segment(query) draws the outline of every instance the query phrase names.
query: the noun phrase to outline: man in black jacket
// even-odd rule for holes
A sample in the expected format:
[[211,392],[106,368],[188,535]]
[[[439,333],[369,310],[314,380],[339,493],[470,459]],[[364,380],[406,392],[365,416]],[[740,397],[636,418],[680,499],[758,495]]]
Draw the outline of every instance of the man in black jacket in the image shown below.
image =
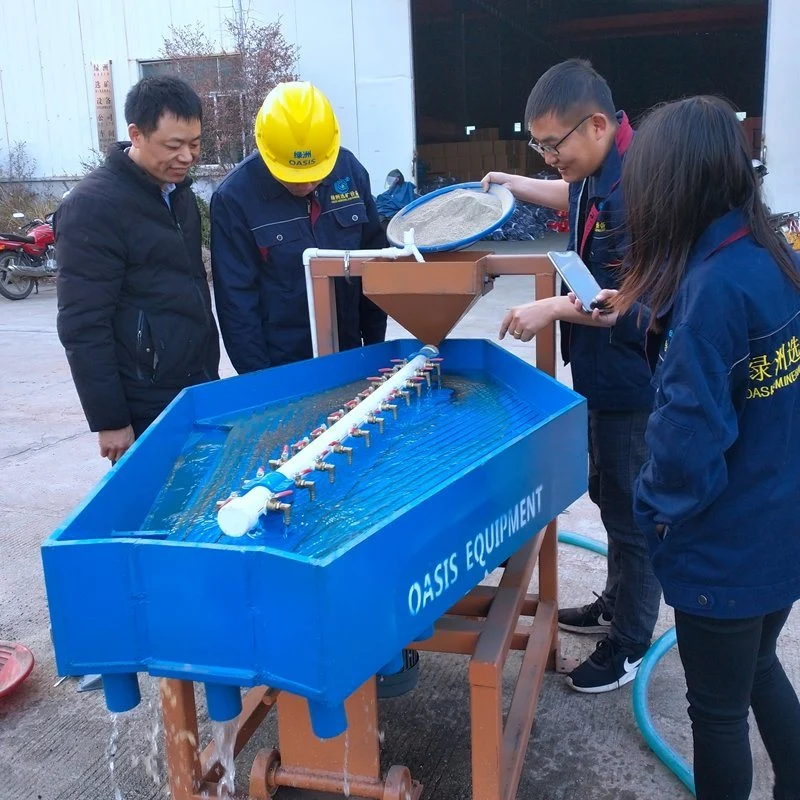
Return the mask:
[[90,430],[98,433],[100,454],[115,462],[183,388],[218,378],[219,342],[201,250],[200,216],[187,174],[200,152],[202,107],[199,97],[185,82],[169,77],[144,78],[131,89],[124,104],[130,142],[116,143],[103,165],[86,177],[66,198],[56,214],[56,242],[58,262],[58,331]]

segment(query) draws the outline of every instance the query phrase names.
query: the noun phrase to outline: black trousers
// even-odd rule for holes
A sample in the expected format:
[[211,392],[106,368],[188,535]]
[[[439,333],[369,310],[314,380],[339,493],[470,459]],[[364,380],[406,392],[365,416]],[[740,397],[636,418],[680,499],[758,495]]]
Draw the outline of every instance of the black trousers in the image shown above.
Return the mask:
[[602,597],[606,610],[614,616],[608,637],[617,644],[638,652],[649,646],[658,616],[661,597],[661,587],[654,574],[644,535],[637,529],[633,515],[633,485],[647,456],[644,434],[650,411],[621,412],[589,411],[589,496],[599,508],[608,539],[607,578]]
[[748,800],[752,787],[752,759],[749,740],[748,714],[751,707],[775,773],[774,800],[800,800],[800,702],[777,656],[776,643],[792,607],[759,617],[733,620],[710,619],[675,611],[678,647],[685,671],[694,745],[694,771],[697,800]]

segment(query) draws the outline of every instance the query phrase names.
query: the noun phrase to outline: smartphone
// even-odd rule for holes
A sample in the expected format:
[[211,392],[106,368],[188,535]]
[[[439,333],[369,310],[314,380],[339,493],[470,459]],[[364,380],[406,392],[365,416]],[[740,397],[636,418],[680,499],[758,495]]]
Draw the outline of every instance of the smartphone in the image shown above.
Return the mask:
[[567,286],[581,302],[585,312],[589,313],[596,308],[605,309],[608,305],[604,302],[595,303],[595,298],[602,289],[586,265],[575,251],[566,251],[562,252],[550,251],[547,256]]

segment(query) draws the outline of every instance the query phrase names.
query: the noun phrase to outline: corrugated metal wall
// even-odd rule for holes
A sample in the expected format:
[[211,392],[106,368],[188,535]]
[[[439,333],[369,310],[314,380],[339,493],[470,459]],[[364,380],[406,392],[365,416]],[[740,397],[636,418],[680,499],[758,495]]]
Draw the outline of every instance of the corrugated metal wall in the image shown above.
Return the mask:
[[800,70],[800,49],[798,45],[798,12],[797,0],[770,0],[767,48],[767,62],[763,133],[766,163],[769,171],[765,184],[768,204],[774,212],[800,211],[800,104],[797,87]]
[[[87,160],[98,145],[92,63],[111,61],[117,134],[122,139],[126,133],[123,112],[125,94],[139,77],[138,61],[156,59],[169,27],[201,22],[210,39],[221,41],[224,19],[234,17],[234,3],[217,0],[28,0],[22,5],[0,2],[0,29],[6,31],[0,61],[0,164],[6,165],[10,148],[17,142],[25,142],[27,151],[37,162],[36,176],[47,178],[79,174],[81,161]],[[376,192],[381,190],[386,173],[395,166],[409,174],[414,146],[413,89],[409,0],[242,0],[258,21],[266,23],[281,17],[286,38],[300,47],[299,74],[322,88],[334,103],[343,131],[343,144],[355,152],[370,172]]]

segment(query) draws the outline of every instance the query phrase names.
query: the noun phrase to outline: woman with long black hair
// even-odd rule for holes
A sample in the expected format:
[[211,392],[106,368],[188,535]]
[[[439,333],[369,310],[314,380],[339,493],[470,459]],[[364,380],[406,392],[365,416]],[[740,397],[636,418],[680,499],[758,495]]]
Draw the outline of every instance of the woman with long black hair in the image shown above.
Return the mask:
[[656,398],[645,436],[650,453],[635,486],[635,516],[648,544],[666,602],[674,607],[679,653],[685,670],[693,732],[695,781],[699,800],[747,800],[752,787],[752,760],[748,735],[748,714],[751,707],[775,772],[775,800],[800,800],[800,703],[776,653],[776,643],[800,590],[800,270],[789,248],[770,228],[746,142],[733,109],[719,98],[695,97],[658,107],[644,120],[627,154],[622,180],[630,239],[620,292],[603,291],[598,299],[612,302],[614,313],[593,312],[595,320],[613,324],[619,313],[630,313],[641,302],[652,311],[648,340],[653,361]]

